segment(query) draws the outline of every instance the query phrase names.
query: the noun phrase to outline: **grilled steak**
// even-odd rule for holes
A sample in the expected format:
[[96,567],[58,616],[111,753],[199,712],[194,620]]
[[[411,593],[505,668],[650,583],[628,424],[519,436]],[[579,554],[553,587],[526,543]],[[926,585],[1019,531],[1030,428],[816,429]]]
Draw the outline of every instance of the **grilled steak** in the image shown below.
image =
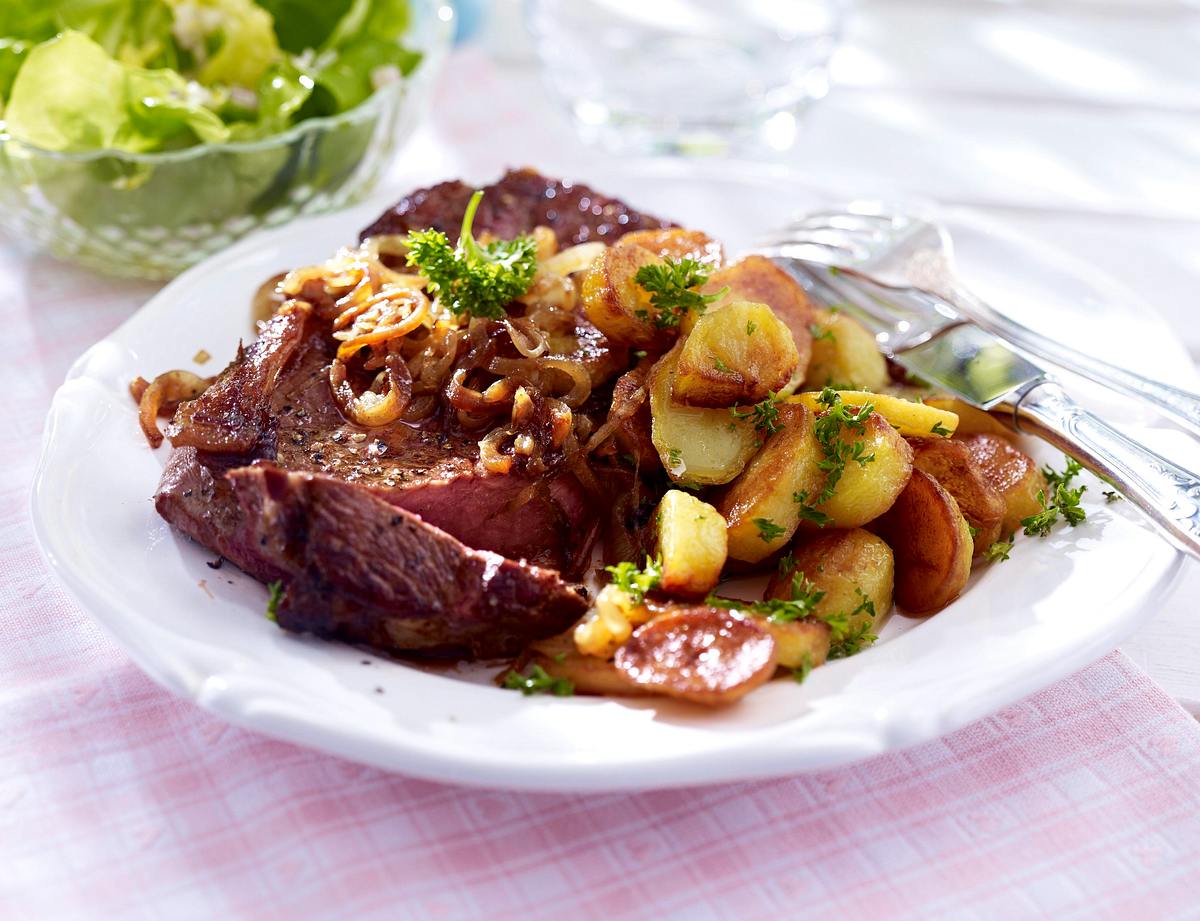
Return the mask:
[[[676,226],[671,223],[636,211],[620,201],[601,194],[584,185],[546,177],[530,169],[510,170],[498,183],[487,186],[473,223],[474,233],[489,232],[500,238],[509,239],[540,225],[553,229],[561,247],[593,240],[610,242],[631,231]],[[474,188],[460,181],[451,181],[410,193],[361,233],[360,238],[383,234],[405,234],[410,230],[430,228],[441,230],[452,240],[457,237],[463,214]]]
[[[388,651],[467,652],[474,655],[506,654],[527,641],[562,630],[581,614],[586,604],[554,570],[579,571],[599,526],[600,513],[570,469],[552,465],[541,475],[485,473],[479,461],[478,434],[463,434],[452,427],[394,424],[369,430],[345,420],[329,386],[329,366],[335,350],[328,323],[299,301],[282,309],[204,394],[179,408],[171,433],[173,451],[155,497],[158,512],[179,529],[263,581],[282,579],[286,587],[278,618],[281,626],[372,645]],[[506,205],[489,208],[485,226],[510,237],[547,221],[546,190],[584,190],[525,171],[510,174],[494,187]],[[600,213],[576,209],[555,228],[570,239],[600,236],[610,239],[636,227],[665,225],[599,197]],[[444,226],[456,234],[467,198],[456,183],[446,183],[411,195],[422,223],[391,226]],[[626,362],[586,320],[577,320],[577,358],[602,379]],[[416,212],[402,203],[377,222]]]

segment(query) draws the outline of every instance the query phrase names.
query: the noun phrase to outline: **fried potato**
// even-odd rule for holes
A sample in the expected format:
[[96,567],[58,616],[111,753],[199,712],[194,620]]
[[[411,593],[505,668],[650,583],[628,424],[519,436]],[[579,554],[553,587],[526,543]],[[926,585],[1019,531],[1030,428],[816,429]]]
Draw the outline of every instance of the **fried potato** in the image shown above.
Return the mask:
[[[839,528],[855,528],[870,522],[889,509],[908,481],[912,468],[912,448],[879,413],[872,413],[865,421],[863,433],[845,427],[838,438],[844,444],[863,444],[862,455],[875,458],[864,465],[849,459],[832,497],[816,508],[830,518],[828,525]],[[809,491],[809,497],[816,497],[822,490],[819,486],[815,491]]]
[[982,433],[992,434],[1008,437],[1012,437],[1012,431],[1004,426],[998,419],[986,411],[977,408],[957,398],[944,396],[929,396],[922,400],[927,405],[953,413],[958,416],[958,424],[954,434],[963,435]]
[[614,584],[608,584],[599,592],[589,612],[574,628],[573,637],[576,649],[582,654],[602,658],[610,658],[617,648],[629,638],[635,626],[651,619],[653,613],[647,604],[638,602],[634,597]]
[[778,666],[794,669],[803,667],[814,668],[825,663],[830,652],[832,631],[829,625],[815,617],[808,617],[788,622],[777,622],[764,618],[759,621],[770,633],[775,641]]
[[[838,390],[838,394],[845,405],[858,406],[872,405],[875,411],[903,436],[924,437],[950,437],[958,426],[958,417],[952,412],[887,394],[855,390]],[[821,391],[805,391],[790,399],[802,403],[815,412],[820,412],[824,408],[820,401]]]
[[576,648],[570,632],[530,644],[528,661],[522,665],[532,664],[541,666],[551,677],[571,680],[576,694],[634,696],[646,693],[617,669],[610,658],[602,658],[581,653]]
[[680,228],[663,228],[637,231],[626,234],[620,238],[621,242],[638,246],[651,252],[658,257],[678,262],[685,258],[691,258],[711,268],[720,266],[724,261],[724,252],[721,243],[702,231]]
[[618,649],[614,658],[615,667],[635,685],[647,691],[670,696],[709,706],[730,704],[765,682],[773,675],[777,664],[777,646],[770,632],[756,619],[732,611],[699,605],[670,605],[666,613],[637,629],[631,638]]
[[792,378],[799,360],[790,330],[765,304],[739,300],[700,317],[684,341],[672,393],[674,401],[693,406],[720,407],[754,404],[785,388]]
[[671,394],[682,344],[678,343],[656,363],[649,377],[652,440],[663,466],[674,481],[708,485],[727,483],[737,477],[757,450],[759,437],[752,426],[744,420],[735,419],[727,410],[684,406],[674,403]]
[[825,593],[813,610],[821,619],[842,614],[852,614],[850,626],[857,629],[864,621],[874,628],[880,626],[892,608],[895,565],[893,551],[883,539],[861,528],[855,528],[800,536],[788,549],[786,561],[768,582],[763,598],[792,599],[792,579],[798,574]]
[[1004,498],[987,478],[967,447],[960,442],[939,438],[926,438],[912,440],[914,467],[931,475],[956,500],[960,511],[975,531],[973,538],[974,556],[980,556],[995,542],[999,540],[1006,509]]
[[[763,256],[751,255],[712,274],[701,292],[711,294],[728,287],[728,293],[722,300],[708,307],[708,313],[738,301],[765,303],[788,328],[792,335],[798,358],[795,374],[787,387],[788,393],[799,386],[809,365],[812,346],[812,326],[815,309],[804,290],[790,274]],[[698,318],[690,314],[682,320],[683,332],[688,332]]]
[[735,559],[752,563],[760,561],[783,546],[796,530],[801,520],[800,507],[793,498],[798,493],[818,494],[825,477],[819,466],[824,456],[812,432],[813,416],[805,407],[797,404],[783,404],[778,407],[778,431],[770,437],[739,478],[727,488],[715,504],[728,524],[728,554]]
[[664,593],[699,600],[717,585],[726,560],[727,546],[726,522],[713,506],[682,490],[669,490],[660,502],[655,518],[656,544],[662,565],[661,588]]
[[828,386],[851,388],[872,391],[883,389],[890,381],[886,360],[880,351],[874,336],[859,322],[846,314],[817,308],[812,321],[816,334],[812,338],[812,350],[803,384],[806,389],[818,389]]
[[891,547],[895,560],[895,598],[898,605],[908,613],[916,615],[933,614],[947,605],[961,592],[970,575],[973,545],[967,523],[953,498],[933,477],[921,470],[914,470],[910,479],[893,506],[873,524],[873,528]]
[[650,295],[636,280],[637,273],[643,266],[661,263],[662,259],[651,251],[623,239],[604,251],[583,275],[580,287],[580,298],[587,319],[616,344],[660,350],[669,346],[678,333],[674,328],[660,328],[655,322],[656,311],[650,300]]
[[965,445],[984,476],[1003,498],[1005,510],[1001,528],[1002,537],[1011,535],[1020,529],[1022,519],[1041,512],[1042,506],[1038,499],[1038,494],[1047,490],[1046,481],[1035,461],[1005,438],[990,434],[978,433],[964,436],[956,436],[955,440]]

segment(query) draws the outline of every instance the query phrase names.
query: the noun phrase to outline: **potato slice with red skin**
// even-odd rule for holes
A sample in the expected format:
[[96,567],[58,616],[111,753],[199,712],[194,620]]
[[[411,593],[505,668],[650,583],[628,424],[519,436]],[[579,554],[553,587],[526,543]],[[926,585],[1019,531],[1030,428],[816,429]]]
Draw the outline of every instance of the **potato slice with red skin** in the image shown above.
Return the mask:
[[[729,291],[726,297],[709,307],[709,311],[737,301],[766,303],[791,332],[798,355],[797,369],[786,392],[794,390],[804,378],[809,364],[813,341],[811,327],[814,317],[814,308],[805,291],[790,274],[765,257],[752,255],[712,273],[707,284],[701,288],[702,293],[712,294],[728,286]],[[697,319],[690,315],[684,318],[682,325],[686,333]]]
[[1044,477],[1035,461],[1004,437],[983,433],[955,436],[953,440],[964,445],[984,476],[1001,495],[1005,504],[1005,511],[1001,527],[1002,536],[1009,536],[1022,528],[1021,520],[1044,510],[1038,499],[1039,492],[1046,493],[1048,488]]
[[873,524],[872,529],[882,537],[892,549],[895,560],[895,601],[903,610],[914,615],[930,615],[945,607],[961,592],[970,575],[973,545],[967,523],[953,498],[933,477],[921,470],[914,469],[908,483],[891,508]]
[[710,706],[731,704],[770,679],[777,665],[776,643],[770,632],[753,618],[732,611],[700,605],[690,606],[671,605],[664,615],[640,627],[616,652],[614,660],[617,669],[634,684],[644,690]]
[[973,539],[974,556],[978,557],[1000,538],[1006,507],[1004,498],[986,477],[968,448],[960,442],[939,438],[909,439],[913,449],[913,466],[934,477],[956,500],[960,511],[975,530]]

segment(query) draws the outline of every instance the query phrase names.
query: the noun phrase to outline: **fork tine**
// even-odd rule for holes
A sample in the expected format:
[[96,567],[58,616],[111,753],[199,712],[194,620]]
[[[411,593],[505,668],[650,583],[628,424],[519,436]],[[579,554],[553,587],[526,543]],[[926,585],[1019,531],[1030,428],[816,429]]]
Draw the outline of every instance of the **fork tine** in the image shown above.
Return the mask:
[[866,299],[856,291],[845,291],[834,286],[831,279],[820,272],[801,263],[789,264],[789,270],[795,275],[799,274],[802,286],[827,308],[845,309],[863,324],[878,339],[881,334],[888,337],[894,336],[896,329],[896,318],[880,311],[878,307],[871,309],[865,308],[861,302]]
[[800,238],[789,234],[760,239],[754,247],[755,251],[765,255],[774,255],[835,265],[844,265],[864,257],[866,253],[863,247],[837,238]]

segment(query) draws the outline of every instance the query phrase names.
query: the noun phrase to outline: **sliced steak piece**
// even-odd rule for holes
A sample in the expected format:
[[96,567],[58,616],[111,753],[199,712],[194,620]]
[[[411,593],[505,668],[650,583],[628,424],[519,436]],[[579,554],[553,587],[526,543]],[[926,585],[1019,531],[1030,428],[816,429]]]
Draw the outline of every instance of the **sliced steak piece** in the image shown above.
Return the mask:
[[529,640],[559,633],[585,612],[587,602],[554,572],[483,551],[474,550],[407,511],[393,507],[372,493],[329,476],[285,471],[261,462],[231,471],[228,476],[246,520],[248,541],[267,566],[282,573],[286,588],[277,615],[279,626],[394,652],[409,651],[489,657],[516,654]]
[[[620,201],[599,193],[585,185],[546,177],[531,169],[510,170],[500,181],[484,187],[485,194],[473,223],[474,233],[490,232],[500,238],[509,239],[541,225],[553,229],[561,247],[592,240],[610,242],[630,231],[676,226],[670,222],[636,211]],[[360,234],[360,239],[382,234],[406,234],[409,230],[431,228],[440,230],[452,240],[457,238],[466,206],[474,189],[461,181],[451,181],[416,191],[403,198]]]

